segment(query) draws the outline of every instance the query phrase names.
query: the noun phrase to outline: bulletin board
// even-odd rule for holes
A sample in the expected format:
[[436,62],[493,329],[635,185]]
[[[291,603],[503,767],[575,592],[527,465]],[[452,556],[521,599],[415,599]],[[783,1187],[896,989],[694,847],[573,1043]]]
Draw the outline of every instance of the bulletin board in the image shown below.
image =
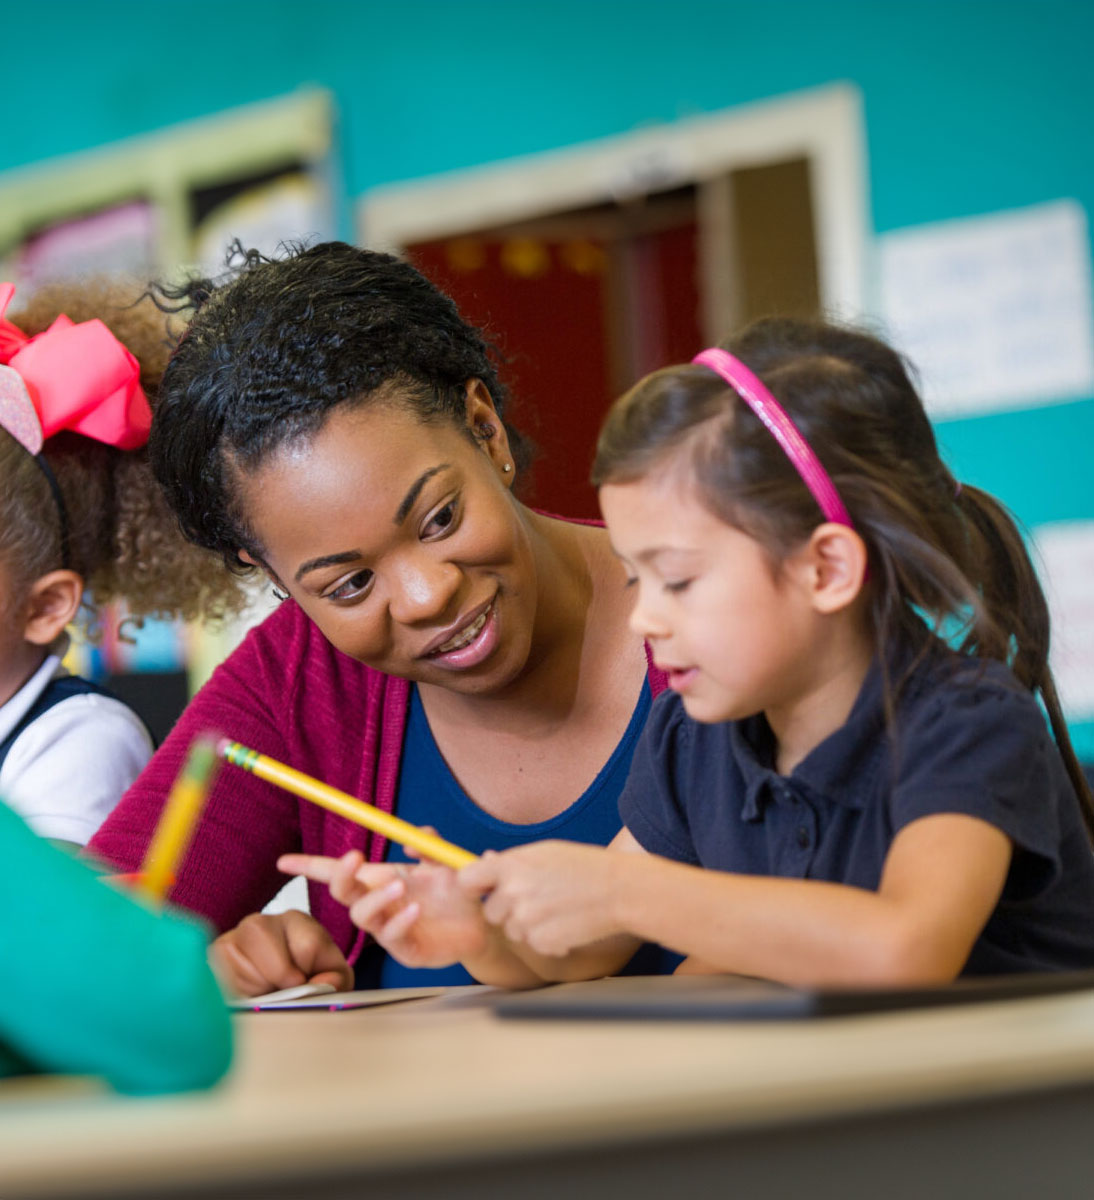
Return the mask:
[[[60,157],[29,167],[0,173],[0,279],[12,281],[23,295],[51,279],[107,274],[135,279],[168,281],[190,271],[216,276],[223,269],[227,247],[234,238],[267,254],[289,240],[324,240],[335,236],[340,225],[341,188],[332,97],[323,89],[309,88],[272,100],[242,107],[79,154]],[[228,626],[207,629],[148,619],[137,629],[123,611],[108,607],[88,630],[78,623],[66,665],[78,673],[106,683],[138,710],[157,736],[163,736],[191,694],[269,606],[267,596],[257,593],[251,609]]]
[[1084,206],[1071,196],[1049,202],[889,232],[878,239],[880,307],[891,339],[917,366],[923,394],[947,458],[958,476],[999,496],[1019,516],[1044,583],[1052,619],[1051,667],[1079,755],[1094,764],[1094,492],[1090,478],[1090,448],[1094,443],[1094,281],[1089,223]]
[[95,149],[0,174],[0,272],[22,290],[51,278],[107,271],[160,279],[185,266],[215,270],[223,261],[225,244],[234,236],[259,249],[272,249],[283,239],[332,236],[339,224],[333,106],[329,92],[313,88]]

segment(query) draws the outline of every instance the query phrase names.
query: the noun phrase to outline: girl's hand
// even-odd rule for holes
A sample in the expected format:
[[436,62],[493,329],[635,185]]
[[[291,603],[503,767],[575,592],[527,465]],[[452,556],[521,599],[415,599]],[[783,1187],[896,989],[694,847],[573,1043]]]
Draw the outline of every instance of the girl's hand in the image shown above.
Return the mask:
[[341,951],[323,926],[308,914],[293,910],[277,914],[252,914],[211,943],[209,954],[211,963],[226,990],[240,996],[252,996],[306,983],[329,983],[339,991],[353,987],[353,973]]
[[502,852],[486,851],[480,859],[459,871],[459,884],[470,897],[488,893],[481,907],[487,922],[502,929],[511,941],[524,943],[537,954],[558,958],[579,947],[625,931],[614,915],[619,882],[632,856],[596,846],[557,841],[542,841]]
[[300,854],[283,855],[278,861],[279,869],[327,884],[333,897],[348,908],[352,922],[372,937],[396,959],[407,967],[443,967],[483,954],[490,934],[477,899],[461,890],[451,869],[428,861],[417,864],[366,864],[360,851],[350,851],[340,859]]

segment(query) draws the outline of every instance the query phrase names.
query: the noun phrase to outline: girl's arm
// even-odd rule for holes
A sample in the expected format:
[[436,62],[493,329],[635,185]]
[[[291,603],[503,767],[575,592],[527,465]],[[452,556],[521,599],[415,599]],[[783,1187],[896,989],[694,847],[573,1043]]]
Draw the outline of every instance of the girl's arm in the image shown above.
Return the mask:
[[1012,853],[1011,841],[995,827],[979,819],[957,814],[940,814],[915,820],[898,833],[889,851],[877,892],[816,881],[736,875],[693,867],[643,853],[626,829],[608,849],[548,841],[486,856],[460,872],[461,884],[472,891],[489,891],[483,914],[515,941],[558,963],[565,957],[555,978],[606,973],[598,968],[613,957],[595,948],[623,931],[698,959],[712,969],[775,979],[792,984],[902,984],[951,980],[958,974],[1001,895]]
[[[284,871],[327,884],[334,898],[347,906],[352,922],[368,933],[398,961],[412,968],[447,966],[457,962],[482,983],[511,988],[524,988],[562,979],[587,978],[612,973],[625,965],[640,943],[624,933],[604,944],[586,948],[560,959],[537,953],[528,943],[512,943],[498,927],[487,922],[479,895],[464,878],[470,867],[459,875],[439,864],[366,864],[359,851],[351,851],[340,859],[298,854],[282,856],[278,865]],[[485,858],[496,860],[501,856],[490,854]]]

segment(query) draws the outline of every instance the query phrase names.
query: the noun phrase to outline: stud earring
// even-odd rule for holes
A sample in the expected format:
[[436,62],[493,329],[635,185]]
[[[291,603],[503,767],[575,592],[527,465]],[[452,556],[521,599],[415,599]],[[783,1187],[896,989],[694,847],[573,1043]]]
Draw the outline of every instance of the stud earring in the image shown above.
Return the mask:
[[504,473],[509,473],[512,469],[511,464],[507,463],[503,464],[502,469]]

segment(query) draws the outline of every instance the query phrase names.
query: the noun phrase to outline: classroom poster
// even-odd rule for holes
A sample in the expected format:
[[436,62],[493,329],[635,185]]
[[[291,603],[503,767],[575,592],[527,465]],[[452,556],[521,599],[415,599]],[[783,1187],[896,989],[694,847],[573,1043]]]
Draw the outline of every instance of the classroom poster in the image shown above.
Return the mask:
[[1060,522],[1039,526],[1033,532],[1034,545],[1041,564],[1051,612],[1052,642],[1050,662],[1065,714],[1073,721],[1094,721],[1094,520]]
[[1094,393],[1094,304],[1092,298],[1090,245],[1085,211],[1076,201],[1066,199],[1024,209],[938,223],[888,233],[879,238],[880,305],[890,339],[918,367],[926,406],[933,419],[963,417],[1089,397]]

